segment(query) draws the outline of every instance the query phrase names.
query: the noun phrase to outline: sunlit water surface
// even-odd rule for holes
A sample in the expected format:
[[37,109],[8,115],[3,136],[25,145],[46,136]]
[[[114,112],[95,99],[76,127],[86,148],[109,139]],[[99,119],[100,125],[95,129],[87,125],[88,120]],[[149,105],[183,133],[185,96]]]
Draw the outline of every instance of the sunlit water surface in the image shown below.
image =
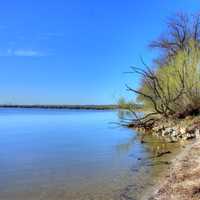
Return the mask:
[[[85,111],[63,110],[17,109],[0,109],[0,199],[5,200],[112,200],[139,199],[139,196],[144,192],[145,188],[152,184],[152,178],[158,175],[164,165],[158,160],[152,158],[158,146],[171,149],[176,148],[174,144],[166,144],[159,140],[148,137],[146,139],[147,143],[141,144],[139,137],[133,130],[116,126],[111,122],[118,122],[118,111]],[[164,161],[169,160],[168,156],[164,156]]]

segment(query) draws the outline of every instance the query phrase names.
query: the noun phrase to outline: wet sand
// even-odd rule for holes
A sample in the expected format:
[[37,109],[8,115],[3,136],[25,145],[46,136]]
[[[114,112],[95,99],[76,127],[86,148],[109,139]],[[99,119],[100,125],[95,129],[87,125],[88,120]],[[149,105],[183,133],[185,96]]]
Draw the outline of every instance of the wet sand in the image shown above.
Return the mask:
[[163,175],[155,186],[150,189],[143,197],[142,200],[196,200],[200,199],[200,139],[194,141],[189,144],[183,146],[183,150],[174,158],[173,163],[168,170],[163,173]]

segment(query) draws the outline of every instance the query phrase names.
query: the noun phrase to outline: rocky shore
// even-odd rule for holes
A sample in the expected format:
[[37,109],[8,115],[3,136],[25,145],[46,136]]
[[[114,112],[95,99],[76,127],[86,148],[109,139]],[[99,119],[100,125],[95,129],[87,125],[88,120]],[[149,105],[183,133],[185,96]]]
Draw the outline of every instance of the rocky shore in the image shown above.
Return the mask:
[[173,120],[165,121],[160,121],[156,123],[155,124],[152,129],[152,134],[158,136],[165,137],[168,141],[175,142],[179,141],[180,140],[187,140],[191,139],[198,138],[200,137],[200,118],[198,117],[187,117],[189,118],[178,120],[171,121]]
[[200,138],[200,117],[194,117],[190,116],[184,119],[161,119],[156,121],[151,128],[137,127],[137,125],[134,127],[133,128],[140,132],[144,132],[145,133],[149,132],[155,136],[164,138],[169,142],[177,142],[183,140],[188,140],[196,138]]
[[160,180],[156,186],[142,199],[145,200],[200,200],[200,117],[189,117],[184,119],[172,121],[171,120],[165,121],[160,121],[154,124],[152,130],[152,134],[158,137],[163,137],[170,142],[180,142],[187,140],[192,140],[187,145],[183,142],[182,150],[173,161],[171,165],[166,173]]

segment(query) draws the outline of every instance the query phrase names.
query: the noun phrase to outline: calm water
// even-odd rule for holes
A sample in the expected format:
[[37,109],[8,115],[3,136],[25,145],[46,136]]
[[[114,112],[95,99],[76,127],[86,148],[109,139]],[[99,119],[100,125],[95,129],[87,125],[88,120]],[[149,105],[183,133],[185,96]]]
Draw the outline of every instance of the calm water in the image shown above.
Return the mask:
[[[147,138],[147,143],[141,144],[137,134],[132,130],[115,126],[109,123],[118,121],[118,115],[117,111],[83,111],[61,110],[17,109],[0,109],[0,200],[112,200],[137,199],[147,186],[151,184],[152,177],[158,174],[161,167],[155,167],[155,163],[159,161],[152,158],[156,148],[160,145],[165,148],[177,148],[172,146],[167,146],[162,141],[155,139]],[[164,157],[165,160],[169,158]]]

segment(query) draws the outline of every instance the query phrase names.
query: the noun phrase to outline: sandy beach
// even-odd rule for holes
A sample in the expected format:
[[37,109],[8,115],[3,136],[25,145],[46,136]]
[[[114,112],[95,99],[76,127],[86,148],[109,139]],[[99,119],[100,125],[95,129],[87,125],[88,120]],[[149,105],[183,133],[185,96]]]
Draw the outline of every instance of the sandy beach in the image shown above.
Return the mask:
[[183,149],[180,154],[177,155],[169,169],[164,176],[160,180],[156,186],[146,195],[141,199],[150,200],[199,200],[200,198],[200,141],[198,138],[197,140],[185,146],[183,146]]

